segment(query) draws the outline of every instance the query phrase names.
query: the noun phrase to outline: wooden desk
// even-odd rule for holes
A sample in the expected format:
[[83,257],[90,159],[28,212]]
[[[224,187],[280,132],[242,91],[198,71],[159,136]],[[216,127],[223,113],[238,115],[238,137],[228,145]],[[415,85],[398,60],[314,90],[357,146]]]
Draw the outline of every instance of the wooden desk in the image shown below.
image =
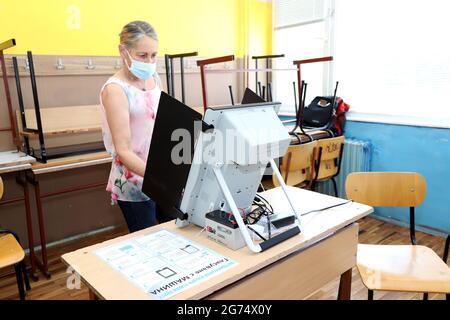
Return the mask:
[[[149,295],[130,282],[122,275],[110,267],[94,254],[95,250],[135,237],[155,232],[164,229],[185,237],[238,262],[238,265],[174,296],[172,299],[302,299],[335,278],[340,276],[344,280],[340,289],[340,297],[349,299],[350,295],[351,279],[351,269],[356,263],[356,254],[358,239],[358,225],[354,222],[374,211],[370,206],[354,203],[348,203],[341,206],[323,211],[309,214],[304,216],[302,233],[258,254],[252,253],[247,247],[234,251],[212,241],[207,238],[205,232],[199,234],[201,228],[191,225],[185,228],[177,228],[172,221],[62,255],[62,261],[75,269],[89,289],[91,298],[112,299],[150,299]],[[289,187],[289,191],[295,201],[295,206],[303,213],[340,203],[344,200],[297,188]],[[261,193],[271,204],[276,212],[290,210],[280,187]]]
[[[96,183],[74,187],[44,195],[41,192],[38,177],[43,174],[52,173],[73,169],[75,169],[112,162],[112,156],[106,152],[96,152],[92,153],[84,154],[79,155],[48,160],[46,164],[38,162],[32,165],[26,176],[26,180],[34,186],[35,197],[39,230],[40,243],[41,247],[41,260],[33,253],[31,261],[33,273],[33,278],[37,280],[37,275],[34,271],[37,266],[48,279],[51,276],[48,270],[47,243],[45,228],[45,223],[42,199],[50,196],[63,194],[75,191],[85,190],[95,188],[102,186],[106,186],[107,181],[103,181]],[[34,247],[34,239],[29,240],[30,246]]]
[[0,174],[5,173],[12,172],[16,172],[24,170],[31,168],[31,164],[35,162],[36,159],[24,153],[16,151],[6,151],[4,152],[0,152]]

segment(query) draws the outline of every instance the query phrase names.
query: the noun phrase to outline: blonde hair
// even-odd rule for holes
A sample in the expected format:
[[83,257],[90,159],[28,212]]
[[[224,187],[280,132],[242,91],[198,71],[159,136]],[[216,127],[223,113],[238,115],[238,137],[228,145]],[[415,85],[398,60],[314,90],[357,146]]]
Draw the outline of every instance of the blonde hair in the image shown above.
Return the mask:
[[122,29],[121,33],[119,34],[120,38],[120,44],[124,45],[128,49],[132,48],[137,42],[140,39],[145,36],[147,36],[156,41],[158,41],[157,33],[153,27],[148,23],[144,21],[134,21],[125,25]]

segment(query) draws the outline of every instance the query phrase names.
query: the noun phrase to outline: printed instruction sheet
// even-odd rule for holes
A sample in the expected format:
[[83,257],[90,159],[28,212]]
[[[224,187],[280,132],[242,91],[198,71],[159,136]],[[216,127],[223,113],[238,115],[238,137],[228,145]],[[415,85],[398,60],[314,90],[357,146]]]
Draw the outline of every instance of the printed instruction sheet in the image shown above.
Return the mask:
[[237,265],[237,263],[207,248],[200,246],[192,241],[163,229],[157,232],[135,238],[97,250],[95,254],[113,268],[122,274],[133,283],[156,299],[167,299],[187,289],[204,281]]

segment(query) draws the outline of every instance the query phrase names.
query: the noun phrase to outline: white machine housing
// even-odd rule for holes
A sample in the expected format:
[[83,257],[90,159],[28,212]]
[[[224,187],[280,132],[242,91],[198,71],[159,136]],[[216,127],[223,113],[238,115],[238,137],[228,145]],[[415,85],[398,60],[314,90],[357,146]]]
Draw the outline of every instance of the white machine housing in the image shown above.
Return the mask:
[[205,217],[206,213],[217,210],[233,213],[245,241],[252,251],[260,252],[261,248],[254,245],[242,220],[241,213],[250,211],[264,172],[269,162],[279,179],[294,213],[299,221],[300,226],[300,216],[296,212],[288,196],[284,182],[273,159],[281,158],[286,152],[291,140],[288,132],[273,109],[281,103],[272,102],[245,105],[207,108],[203,121],[215,129],[200,133],[196,143],[193,160],[180,206],[180,210],[188,215],[187,220],[178,220],[177,224],[181,226],[192,223],[205,228]]

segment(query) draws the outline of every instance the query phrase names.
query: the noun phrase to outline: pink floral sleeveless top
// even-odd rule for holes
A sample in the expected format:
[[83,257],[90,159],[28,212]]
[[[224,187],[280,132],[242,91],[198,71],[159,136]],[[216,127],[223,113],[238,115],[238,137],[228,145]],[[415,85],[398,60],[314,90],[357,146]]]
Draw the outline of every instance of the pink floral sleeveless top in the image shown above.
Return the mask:
[[150,200],[142,191],[143,178],[130,171],[121,163],[120,159],[115,150],[110,130],[108,125],[105,111],[101,97],[101,93],[107,85],[114,83],[120,85],[124,91],[127,97],[129,105],[131,139],[132,151],[146,163],[150,146],[157,110],[161,93],[158,83],[155,78],[156,85],[153,89],[145,91],[139,89],[116,77],[110,77],[102,88],[100,94],[102,129],[103,139],[106,150],[112,155],[113,160],[106,190],[111,193],[111,197],[113,205],[117,200],[134,202]]

